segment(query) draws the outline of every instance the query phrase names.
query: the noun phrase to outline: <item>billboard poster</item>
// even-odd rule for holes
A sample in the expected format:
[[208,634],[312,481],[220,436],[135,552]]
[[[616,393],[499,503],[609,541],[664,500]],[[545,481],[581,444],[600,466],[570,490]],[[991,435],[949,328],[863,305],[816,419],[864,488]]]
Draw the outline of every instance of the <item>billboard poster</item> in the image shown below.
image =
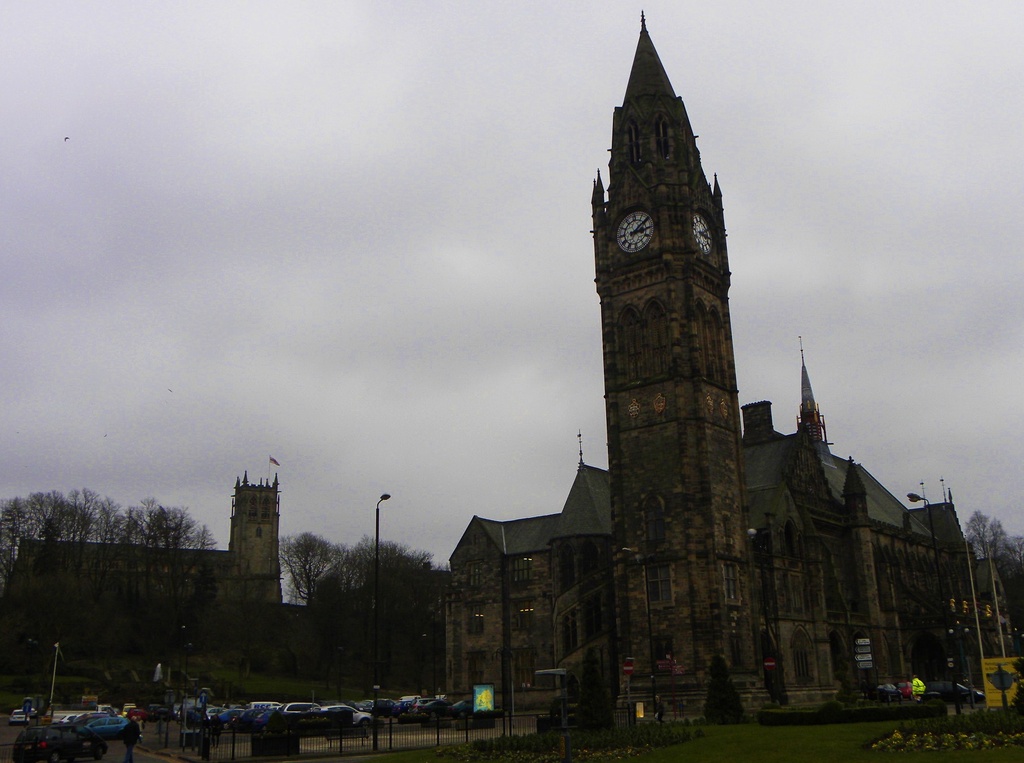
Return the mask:
[[473,686],[473,708],[474,712],[494,711],[494,688],[493,684],[478,684]]
[[986,697],[986,706],[991,709],[1003,707],[1003,688],[1006,687],[1006,698],[1008,703],[1012,701],[1017,688],[1016,683],[1022,678],[1015,675],[1014,666],[1015,657],[986,657],[983,661],[984,690]]

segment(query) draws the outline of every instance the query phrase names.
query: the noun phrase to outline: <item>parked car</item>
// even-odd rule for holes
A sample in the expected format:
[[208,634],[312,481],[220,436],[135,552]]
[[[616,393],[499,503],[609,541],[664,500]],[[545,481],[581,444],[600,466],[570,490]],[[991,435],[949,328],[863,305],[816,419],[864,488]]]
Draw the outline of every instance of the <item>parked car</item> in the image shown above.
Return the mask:
[[316,711],[321,707],[318,704],[309,702],[290,702],[279,708],[280,712],[285,713],[306,713]]
[[361,710],[373,713],[379,717],[388,717],[393,715],[393,711],[396,701],[389,698],[378,698],[376,701],[376,710],[373,709],[374,705],[374,700],[363,700],[356,703],[356,707]]
[[63,719],[51,721],[55,723],[72,724],[82,726],[86,725],[90,721],[102,718],[107,718],[112,717],[105,713],[97,711],[85,711],[87,712],[76,713],[65,716]]
[[425,715],[432,719],[444,717],[448,717],[451,712],[452,703],[445,699],[436,698],[432,699],[421,698],[410,708],[410,712]]
[[893,684],[883,684],[877,686],[874,691],[874,695],[872,698],[885,703],[902,702],[904,698],[902,693],[899,688]]
[[108,747],[105,741],[85,727],[71,724],[58,724],[56,725],[31,727],[22,731],[13,745],[12,759],[21,763],[31,763],[35,761],[45,761],[49,763],[59,763],[63,760],[70,762],[77,758],[90,757],[98,761],[106,754]]
[[8,725],[27,725],[31,718],[35,718],[36,714],[34,710],[28,715],[25,713],[24,709],[19,707],[12,710],[9,717]]
[[948,702],[955,702],[958,694],[961,703],[968,705],[973,691],[975,703],[985,702],[985,694],[981,691],[948,681],[933,681],[926,683],[926,689],[922,700],[939,699]]
[[230,709],[224,710],[215,717],[221,723],[224,728],[238,728],[238,719],[247,711],[242,708],[232,708]]
[[465,700],[461,700],[453,704],[450,709],[450,713],[452,717],[461,719],[469,717],[474,713],[474,704],[473,700],[467,699]]
[[[359,727],[368,727],[372,722],[372,714],[362,711],[347,703],[337,703],[337,704],[321,706],[317,713],[319,715],[326,715],[333,718],[338,716],[338,714],[351,716],[351,725]],[[341,725],[348,725],[344,720]]]
[[97,718],[86,723],[83,727],[88,729],[103,739],[114,739],[118,738],[122,730],[129,724],[129,720],[122,716]]
[[394,701],[391,707],[391,715],[397,717],[411,712],[417,698],[408,698]]
[[162,705],[155,704],[151,704],[146,707],[150,721],[168,721],[172,719],[173,714],[170,708]]

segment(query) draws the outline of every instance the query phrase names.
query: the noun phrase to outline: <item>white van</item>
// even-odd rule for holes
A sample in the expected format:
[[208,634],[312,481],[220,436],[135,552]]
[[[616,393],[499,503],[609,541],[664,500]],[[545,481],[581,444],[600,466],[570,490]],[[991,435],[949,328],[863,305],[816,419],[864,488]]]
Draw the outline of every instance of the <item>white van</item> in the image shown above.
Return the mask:
[[282,703],[271,701],[260,701],[258,702],[250,702],[247,707],[247,709],[262,711],[276,710],[282,707]]

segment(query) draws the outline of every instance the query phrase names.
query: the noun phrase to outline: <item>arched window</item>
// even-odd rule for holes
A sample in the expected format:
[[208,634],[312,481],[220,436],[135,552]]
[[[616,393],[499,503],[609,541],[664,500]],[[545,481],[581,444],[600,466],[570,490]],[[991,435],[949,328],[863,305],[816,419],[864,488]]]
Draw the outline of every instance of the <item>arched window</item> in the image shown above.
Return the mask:
[[600,557],[598,549],[593,541],[588,540],[583,543],[581,550],[580,571],[581,577],[597,570],[600,563]]
[[627,379],[633,381],[641,379],[643,348],[641,318],[635,309],[629,308],[623,313],[620,323],[620,328],[622,340],[622,349],[624,357]]
[[705,324],[706,332],[704,339],[706,347],[707,367],[706,373],[709,378],[719,381],[723,380],[722,353],[722,322],[717,310],[712,310]]
[[656,122],[655,128],[656,138],[656,149],[659,157],[665,159],[669,159],[671,155],[671,148],[669,134],[669,128],[667,120],[663,117],[659,117]]
[[792,641],[793,671],[799,683],[807,682],[813,679],[813,661],[811,660],[812,646],[807,634],[801,630],[794,634]]
[[640,132],[635,122],[630,122],[627,128],[627,133],[630,161],[634,163],[640,163],[642,159]]
[[645,332],[648,360],[647,366],[650,373],[654,375],[662,373],[668,369],[669,345],[668,319],[664,307],[658,302],[651,302],[645,310]]
[[570,587],[574,584],[576,579],[575,564],[575,556],[574,551],[571,545],[567,544],[562,546],[560,553],[560,576],[562,588],[565,589]]
[[645,499],[644,506],[644,518],[646,525],[646,537],[648,541],[661,541],[665,539],[665,524],[664,505],[662,500],[657,496],[649,496]]
[[697,302],[694,312],[692,332],[696,340],[697,345],[696,360],[697,367],[695,371],[697,375],[708,376],[708,353],[706,337],[707,333],[706,326],[707,319],[705,310],[703,304]]

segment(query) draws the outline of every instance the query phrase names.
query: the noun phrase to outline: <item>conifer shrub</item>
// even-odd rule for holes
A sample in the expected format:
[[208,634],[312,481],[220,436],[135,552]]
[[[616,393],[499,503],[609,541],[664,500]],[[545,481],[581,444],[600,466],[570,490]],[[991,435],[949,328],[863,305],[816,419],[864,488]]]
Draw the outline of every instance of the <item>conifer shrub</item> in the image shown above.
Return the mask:
[[709,670],[710,678],[707,691],[704,709],[704,715],[708,723],[715,724],[729,724],[740,723],[744,717],[744,710],[739,693],[731,679],[725,658],[719,654],[712,659]]

